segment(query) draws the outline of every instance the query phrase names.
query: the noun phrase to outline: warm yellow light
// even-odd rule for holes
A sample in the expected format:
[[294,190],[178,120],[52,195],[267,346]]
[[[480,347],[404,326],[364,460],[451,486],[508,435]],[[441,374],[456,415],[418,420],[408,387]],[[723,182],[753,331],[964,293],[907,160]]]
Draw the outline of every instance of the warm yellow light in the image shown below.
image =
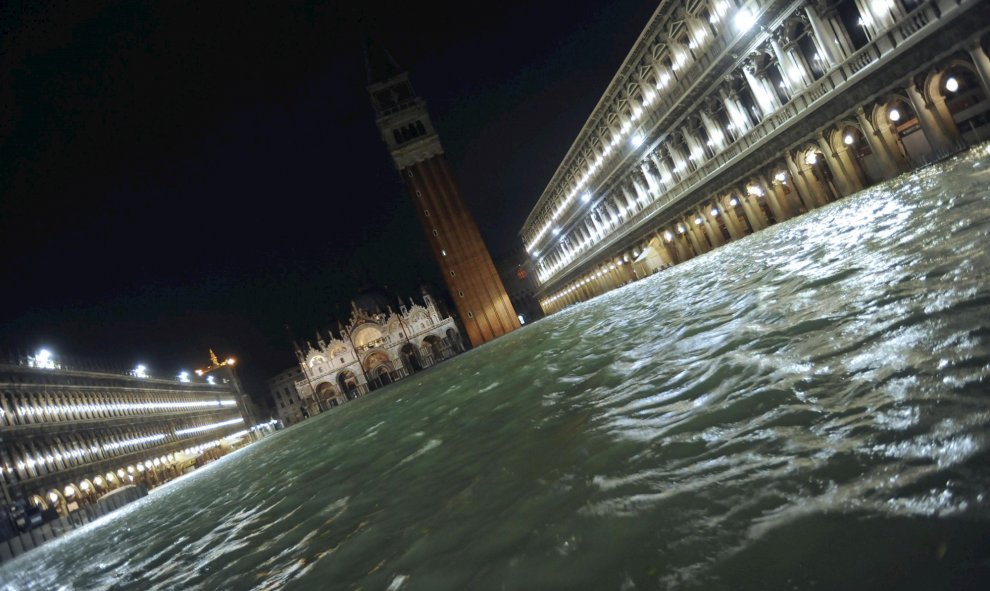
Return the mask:
[[236,361],[233,357],[231,357],[226,360],[226,364],[229,365],[234,365]]
[[70,486],[66,486],[64,490],[64,495],[68,497],[74,496],[74,489]]
[[84,492],[88,491],[90,486],[88,481],[84,481],[80,483],[80,489]]
[[200,369],[198,369],[194,371],[198,376],[202,376],[204,372]]
[[53,503],[57,503],[58,499],[58,494],[54,492],[50,492],[52,493],[49,493],[49,498]]

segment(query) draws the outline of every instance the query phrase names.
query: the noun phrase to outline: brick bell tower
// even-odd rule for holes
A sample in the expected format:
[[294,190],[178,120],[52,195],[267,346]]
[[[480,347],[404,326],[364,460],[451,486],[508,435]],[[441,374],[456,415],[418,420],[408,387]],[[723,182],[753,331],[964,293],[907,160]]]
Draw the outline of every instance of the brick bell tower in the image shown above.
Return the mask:
[[401,70],[389,54],[379,46],[369,42],[366,52],[370,96],[376,113],[376,122],[397,169],[405,182],[426,235],[472,345],[477,346],[520,327],[519,321],[471,214],[463,202],[438,137],[431,123],[425,101],[416,95],[408,79],[408,73]]

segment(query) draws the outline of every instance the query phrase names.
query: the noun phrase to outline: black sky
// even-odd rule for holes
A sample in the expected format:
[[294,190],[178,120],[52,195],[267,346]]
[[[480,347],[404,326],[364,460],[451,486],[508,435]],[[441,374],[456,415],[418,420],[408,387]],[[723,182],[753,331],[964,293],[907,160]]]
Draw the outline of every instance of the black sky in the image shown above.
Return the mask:
[[207,348],[240,357],[250,387],[294,362],[283,326],[287,323],[302,340],[329,322],[363,286],[376,284],[395,294],[414,295],[420,281],[442,286],[408,199],[376,129],[366,89],[362,44],[369,35],[388,48],[427,102],[462,191],[494,256],[518,247],[518,229],[656,5],[633,0],[474,3],[444,2],[342,4],[319,2],[217,3],[201,2],[37,2],[0,4],[0,251],[4,256],[0,313],[0,347],[33,350],[44,344],[61,353],[128,364],[140,361],[164,376],[204,362]]

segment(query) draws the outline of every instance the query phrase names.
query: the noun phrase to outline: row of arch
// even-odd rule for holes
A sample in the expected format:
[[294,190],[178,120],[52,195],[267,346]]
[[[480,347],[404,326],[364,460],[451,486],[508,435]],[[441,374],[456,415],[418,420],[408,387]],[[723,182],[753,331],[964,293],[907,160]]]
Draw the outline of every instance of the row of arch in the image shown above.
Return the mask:
[[[239,414],[211,413],[180,424],[167,419],[139,426],[122,426],[70,431],[38,437],[17,437],[9,434],[0,448],[0,478],[9,483],[17,483],[142,451],[149,451],[164,445],[202,438],[215,429],[203,429],[225,419],[240,418]],[[179,435],[175,432],[179,429],[199,429],[187,435]]]
[[234,398],[220,398],[215,395],[204,395],[197,393],[186,395],[169,395],[151,392],[124,393],[104,390],[94,391],[30,391],[4,390],[0,393],[0,426],[8,426],[55,423],[70,421],[102,419],[137,416],[158,415],[165,413],[187,413],[236,406]]
[[862,108],[781,155],[779,159],[732,186],[727,187],[646,235],[634,248],[599,265],[558,292],[540,301],[547,314],[703,253],[725,243],[846,196],[990,136],[990,60],[981,45],[951,57],[913,80],[904,88]]
[[361,369],[363,376],[359,377],[354,371],[345,368],[335,374],[333,378],[314,385],[315,397],[320,410],[324,410],[355,398],[368,392],[385,386],[452,357],[463,350],[455,329],[447,329],[445,337],[434,334],[425,335],[421,340],[419,346],[412,342],[405,343],[398,351],[398,359],[392,359],[384,349],[373,349],[363,356]]
[[[58,515],[64,516],[84,506],[95,503],[102,496],[123,486],[130,485],[138,485],[151,489],[181,475],[181,467],[176,453],[168,453],[145,461],[125,466],[89,477],[27,496],[27,501],[43,511],[50,511]],[[196,451],[200,463],[219,458],[224,452],[219,443],[214,443]]]
[[[832,10],[822,12],[809,6],[790,16],[778,30],[769,34],[764,42],[739,70],[729,73],[724,80],[677,129],[669,130],[662,144],[644,158],[640,165],[618,186],[592,205],[582,220],[567,233],[556,247],[541,258],[538,276],[545,281],[568,266],[570,262],[658,198],[692,176],[698,169],[744,137],[756,126],[774,115],[794,98],[816,89],[813,84],[834,68],[851,66],[844,62],[880,31],[880,21],[869,8],[869,1],[840,0]],[[937,85],[923,84],[903,97],[906,103],[944,109],[942,95]],[[978,71],[964,59],[960,59],[960,77],[955,79],[962,88],[971,89],[980,85]],[[942,153],[953,148],[952,134],[948,132],[932,139],[932,146]],[[847,30],[863,13],[868,17],[853,36]],[[917,3],[895,4],[893,9],[902,16]],[[981,47],[970,49],[974,61],[986,60],[986,56]],[[897,19],[887,19],[885,26],[892,26]],[[824,34],[825,29],[835,34],[834,39]],[[928,110],[914,106],[927,117]],[[817,51],[809,58],[807,54],[813,47]],[[817,97],[802,97],[807,101]]]

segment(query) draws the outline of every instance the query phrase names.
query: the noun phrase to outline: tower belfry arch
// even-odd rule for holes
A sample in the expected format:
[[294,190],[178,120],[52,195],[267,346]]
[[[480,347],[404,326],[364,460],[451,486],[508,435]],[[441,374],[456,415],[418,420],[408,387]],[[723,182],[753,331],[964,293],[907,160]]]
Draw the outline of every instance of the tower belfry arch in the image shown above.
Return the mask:
[[519,321],[472,216],[462,199],[437,134],[431,122],[425,101],[417,95],[409,81],[408,75],[383,48],[370,41],[365,52],[369,81],[368,89],[376,114],[376,123],[414,203],[414,207],[471,343],[476,346],[503,335],[519,327]]

